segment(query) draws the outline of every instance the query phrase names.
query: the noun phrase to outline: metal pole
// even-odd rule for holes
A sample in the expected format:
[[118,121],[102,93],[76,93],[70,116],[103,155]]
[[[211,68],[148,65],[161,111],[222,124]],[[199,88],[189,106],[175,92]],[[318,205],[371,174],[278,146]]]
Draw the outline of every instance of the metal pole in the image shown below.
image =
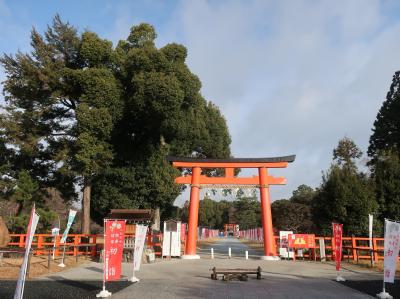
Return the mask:
[[211,248],[211,259],[214,259],[214,250],[215,249]]
[[106,221],[104,218],[103,221],[104,232],[103,239],[103,291],[105,291],[105,281],[106,277],[105,277],[106,255],[105,257],[106,249]]

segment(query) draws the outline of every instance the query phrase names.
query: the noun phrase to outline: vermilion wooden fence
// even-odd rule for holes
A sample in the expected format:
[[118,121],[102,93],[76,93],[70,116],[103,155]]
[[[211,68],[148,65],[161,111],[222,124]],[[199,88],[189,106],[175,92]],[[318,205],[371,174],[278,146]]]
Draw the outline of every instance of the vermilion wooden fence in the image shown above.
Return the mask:
[[[75,256],[80,255],[89,255],[96,256],[98,250],[102,248],[102,243],[103,235],[69,234],[67,238],[66,246],[66,254]],[[364,259],[371,259],[371,250],[369,247],[369,238],[363,237],[343,237],[343,259],[351,259],[356,261]],[[35,254],[40,255],[47,254],[46,248],[53,247],[54,241],[54,237],[50,234],[36,234],[33,240],[32,248],[35,250]],[[320,239],[323,238],[325,243],[326,255],[327,259],[333,259],[332,254],[332,245],[333,237],[316,237],[316,247],[311,249],[309,253],[304,253],[303,256],[315,259],[320,259],[319,246]],[[162,233],[156,234],[147,234],[147,246],[155,248],[155,254],[161,257],[162,237]],[[384,238],[373,238],[372,257],[374,261],[383,260],[383,248]],[[26,234],[11,234],[11,240],[8,246],[13,247],[18,247],[23,248],[25,245]],[[60,244],[61,235],[56,238],[56,246],[55,255],[58,256],[62,253],[59,249],[64,244]],[[279,249],[279,236],[275,236],[276,248]],[[132,238],[134,235],[126,233],[125,238]],[[90,250],[83,250],[86,244]],[[253,241],[262,243],[262,240],[253,240]],[[97,246],[92,246],[96,244]]]
[[[372,238],[372,248],[369,247],[369,238],[365,237],[343,237],[343,251],[342,258],[345,259],[357,261],[363,259],[376,261],[384,259],[383,253],[384,249],[384,238]],[[333,237],[315,237],[316,243],[315,248],[311,248],[309,252],[306,252],[302,255],[308,258],[320,259],[320,239],[324,239],[325,244],[326,258],[333,259],[332,252],[332,247]],[[261,244],[263,242],[262,237],[262,232],[260,228],[255,228],[244,231],[240,231],[240,237],[246,239],[252,240]],[[279,236],[274,236],[277,250],[278,251],[279,246]]]
[[[69,234],[66,240],[66,255],[71,255],[75,256],[80,255],[88,255],[97,256],[97,250],[103,246],[103,235],[72,234]],[[34,249],[36,255],[40,255],[47,254],[47,251],[40,249],[51,248],[54,246],[54,237],[50,234],[35,234],[32,244],[32,248]],[[162,234],[147,234],[147,246],[157,249],[161,249],[162,243]],[[8,245],[11,247],[18,247],[22,248],[25,246],[26,234],[10,234],[11,240]],[[59,249],[65,243],[60,243],[61,235],[56,237],[56,246],[55,255],[59,256],[61,253]],[[135,234],[126,234],[124,238],[133,238]],[[161,257],[161,250],[156,250],[155,254]],[[91,250],[82,251],[86,244]]]

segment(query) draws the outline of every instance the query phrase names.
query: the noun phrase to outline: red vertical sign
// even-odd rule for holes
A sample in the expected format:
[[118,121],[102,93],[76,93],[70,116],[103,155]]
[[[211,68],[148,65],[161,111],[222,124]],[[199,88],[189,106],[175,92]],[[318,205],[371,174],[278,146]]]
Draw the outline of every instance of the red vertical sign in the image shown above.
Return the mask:
[[118,280],[121,274],[121,267],[123,248],[124,244],[125,224],[125,220],[105,220],[105,245],[104,254],[105,258],[104,267],[104,277],[105,281],[109,281]]
[[334,247],[336,266],[336,270],[339,271],[340,267],[341,260],[342,256],[342,238],[343,226],[342,224],[332,223],[333,227],[334,243]]

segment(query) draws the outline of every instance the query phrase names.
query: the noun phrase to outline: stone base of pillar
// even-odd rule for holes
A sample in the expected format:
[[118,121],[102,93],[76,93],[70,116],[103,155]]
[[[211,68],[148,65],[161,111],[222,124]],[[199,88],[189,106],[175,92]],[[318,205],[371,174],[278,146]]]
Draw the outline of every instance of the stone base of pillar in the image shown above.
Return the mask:
[[279,261],[280,259],[280,257],[278,256],[261,256],[260,258],[261,260],[272,261]]
[[198,255],[184,255],[180,257],[182,258],[180,259],[191,260],[200,259],[200,256]]

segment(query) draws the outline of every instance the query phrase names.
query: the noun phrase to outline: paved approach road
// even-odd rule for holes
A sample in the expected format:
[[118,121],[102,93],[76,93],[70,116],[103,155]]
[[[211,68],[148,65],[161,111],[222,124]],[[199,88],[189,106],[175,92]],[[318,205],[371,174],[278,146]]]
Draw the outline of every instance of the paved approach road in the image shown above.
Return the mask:
[[211,245],[198,249],[198,253],[204,257],[210,256],[211,252],[211,248],[213,248],[215,257],[218,258],[228,258],[228,251],[231,247],[231,254],[232,258],[241,258],[245,257],[245,251],[248,251],[248,255],[251,257],[257,258],[263,255],[263,252],[260,250],[250,248],[246,245],[235,238],[231,237],[232,238],[222,238],[217,242]]
[[[341,298],[352,299],[372,297],[333,281],[336,276],[334,265],[325,263],[300,261],[265,261],[255,258],[244,260],[244,250],[250,250],[247,246],[234,239],[222,239],[213,245],[217,254],[215,259],[210,258],[209,250],[202,250],[203,254],[201,260],[182,260],[178,259],[166,260],[144,265],[136,276],[142,280],[138,283],[133,284],[126,281],[132,272],[132,264],[123,263],[123,276],[121,281],[107,283],[107,289],[113,293],[112,298],[122,299],[129,298],[163,299],[174,298],[294,298]],[[80,267],[71,269],[49,276],[27,282],[27,288],[24,295],[24,299],[39,298],[95,298],[95,294],[100,291],[102,284],[102,264],[93,262]],[[216,281],[210,279],[211,270],[213,266],[227,268],[255,268],[259,266],[262,268],[262,279],[258,280],[250,276],[248,281],[238,281],[224,282],[220,280]],[[365,270],[355,268],[342,271],[342,276],[355,281],[379,279],[381,276]],[[12,298],[10,290],[13,286],[8,285],[0,280],[0,298]],[[232,248],[233,259],[228,259],[226,255],[228,246]]]

